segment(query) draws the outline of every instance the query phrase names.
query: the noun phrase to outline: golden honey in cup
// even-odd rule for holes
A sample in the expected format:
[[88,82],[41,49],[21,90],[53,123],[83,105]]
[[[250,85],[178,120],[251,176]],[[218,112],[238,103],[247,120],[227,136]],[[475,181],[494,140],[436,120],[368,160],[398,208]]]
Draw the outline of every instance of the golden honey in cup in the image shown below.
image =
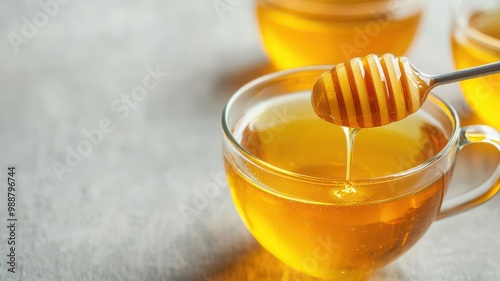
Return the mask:
[[[354,145],[352,167],[352,182],[346,185],[346,142],[344,133],[341,129],[318,118],[312,109],[310,102],[310,91],[274,98],[248,111],[234,130],[233,134],[241,146],[261,161],[305,179],[320,178],[341,184],[324,186],[294,179],[280,178],[247,164],[244,174],[225,158],[228,181],[235,204],[248,228],[261,245],[287,264],[300,271],[320,278],[361,278],[374,269],[379,268],[395,259],[412,246],[425,232],[435,219],[440,207],[449,175],[443,172],[431,180],[425,178],[399,181],[397,185],[389,183],[370,185],[356,180],[381,177],[398,173],[421,164],[441,151],[448,141],[448,137],[430,116],[423,113],[417,113],[405,119],[404,125],[396,123],[382,127],[359,130]],[[271,186],[272,190],[262,186]]]
[[[500,61],[500,6],[497,2],[496,6],[488,8],[475,8],[459,7],[456,16],[451,41],[455,65],[457,69],[462,69],[488,63]],[[465,99],[470,107],[479,118],[488,124],[500,129],[500,73],[461,82],[460,83]],[[470,1],[468,5],[478,5],[486,1]]]
[[377,54],[392,53],[398,56],[404,54],[409,47],[416,33],[422,13],[422,3],[418,0],[391,1],[383,0],[340,1],[312,0],[257,0],[256,11],[261,33],[262,41],[271,61],[277,69],[284,69],[299,66],[323,64],[335,64],[357,56],[363,56],[373,53]]

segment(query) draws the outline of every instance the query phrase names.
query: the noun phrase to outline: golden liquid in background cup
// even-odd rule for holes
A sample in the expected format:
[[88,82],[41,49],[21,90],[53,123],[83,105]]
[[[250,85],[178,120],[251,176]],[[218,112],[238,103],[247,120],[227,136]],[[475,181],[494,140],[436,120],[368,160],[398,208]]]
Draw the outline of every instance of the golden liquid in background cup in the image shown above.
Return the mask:
[[277,69],[283,69],[300,66],[323,64],[333,64],[348,60],[353,57],[360,57],[373,53],[377,54],[392,53],[398,56],[403,55],[410,45],[418,27],[422,12],[422,4],[420,0],[404,0],[400,1],[378,0],[338,1],[332,0],[257,0],[256,9],[263,44],[271,61]]
[[[457,8],[451,39],[454,61],[457,69],[467,68],[493,62],[500,61],[500,3],[493,1],[462,1]],[[470,107],[479,118],[488,124],[500,129],[500,74],[496,74],[459,82],[465,98]]]
[[458,150],[469,143],[488,142],[500,148],[500,134],[489,127],[481,126],[459,128],[457,115],[447,104],[431,94],[420,110],[405,119],[385,126],[359,130],[354,144],[351,181],[346,181],[346,138],[342,129],[322,120],[314,113],[311,103],[311,90],[318,77],[332,67],[320,66],[297,69],[275,73],[257,79],[242,87],[230,100],[223,113],[224,140],[223,145],[224,161],[228,182],[235,206],[250,232],[265,249],[292,268],[316,277],[339,280],[361,279],[399,257],[418,241],[435,220],[475,206],[494,196],[500,188],[500,168],[478,189],[474,189],[457,200],[442,201],[450,180]]

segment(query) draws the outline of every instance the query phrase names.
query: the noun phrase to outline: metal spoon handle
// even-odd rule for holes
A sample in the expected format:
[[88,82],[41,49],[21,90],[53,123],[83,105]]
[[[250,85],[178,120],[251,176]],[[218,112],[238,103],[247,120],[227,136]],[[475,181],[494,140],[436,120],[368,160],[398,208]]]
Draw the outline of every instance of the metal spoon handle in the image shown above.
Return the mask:
[[478,77],[496,73],[500,72],[500,61],[488,64],[470,68],[459,70],[449,73],[435,75],[429,76],[433,81],[434,86],[436,86],[456,82],[464,80]]

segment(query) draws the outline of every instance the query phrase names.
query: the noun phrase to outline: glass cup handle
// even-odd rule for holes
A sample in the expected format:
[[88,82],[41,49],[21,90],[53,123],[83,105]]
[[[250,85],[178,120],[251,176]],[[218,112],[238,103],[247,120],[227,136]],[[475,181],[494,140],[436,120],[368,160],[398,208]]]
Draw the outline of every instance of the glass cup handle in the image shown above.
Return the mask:
[[[500,162],[499,165],[490,177],[484,182],[478,186],[458,196],[444,200],[440,211],[436,219],[441,219],[467,210],[483,203],[492,198],[500,189]],[[488,143],[493,145],[500,151],[500,133],[491,127],[483,125],[475,125],[471,126],[462,127],[459,142],[460,149],[469,144],[474,143]]]

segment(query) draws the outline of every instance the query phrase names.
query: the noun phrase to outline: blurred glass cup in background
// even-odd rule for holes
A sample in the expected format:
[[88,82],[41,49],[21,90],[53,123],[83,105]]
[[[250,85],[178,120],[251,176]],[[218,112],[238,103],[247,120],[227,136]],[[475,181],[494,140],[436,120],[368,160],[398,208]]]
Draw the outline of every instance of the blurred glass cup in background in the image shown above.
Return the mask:
[[267,0],[256,0],[256,10],[263,44],[273,65],[278,69],[283,69],[301,66],[323,64],[334,64],[345,61],[353,57],[364,56],[373,53],[377,54],[392,53],[398,56],[403,55],[409,47],[416,33],[423,10],[422,0]]
[[[458,69],[466,68],[493,62],[500,61],[500,2],[493,0],[482,0],[478,1],[460,1],[456,3],[454,13],[454,19],[451,40],[452,49],[455,66]],[[469,80],[460,83],[465,99],[472,110],[482,121],[499,129],[500,129],[500,74],[497,74]]]

